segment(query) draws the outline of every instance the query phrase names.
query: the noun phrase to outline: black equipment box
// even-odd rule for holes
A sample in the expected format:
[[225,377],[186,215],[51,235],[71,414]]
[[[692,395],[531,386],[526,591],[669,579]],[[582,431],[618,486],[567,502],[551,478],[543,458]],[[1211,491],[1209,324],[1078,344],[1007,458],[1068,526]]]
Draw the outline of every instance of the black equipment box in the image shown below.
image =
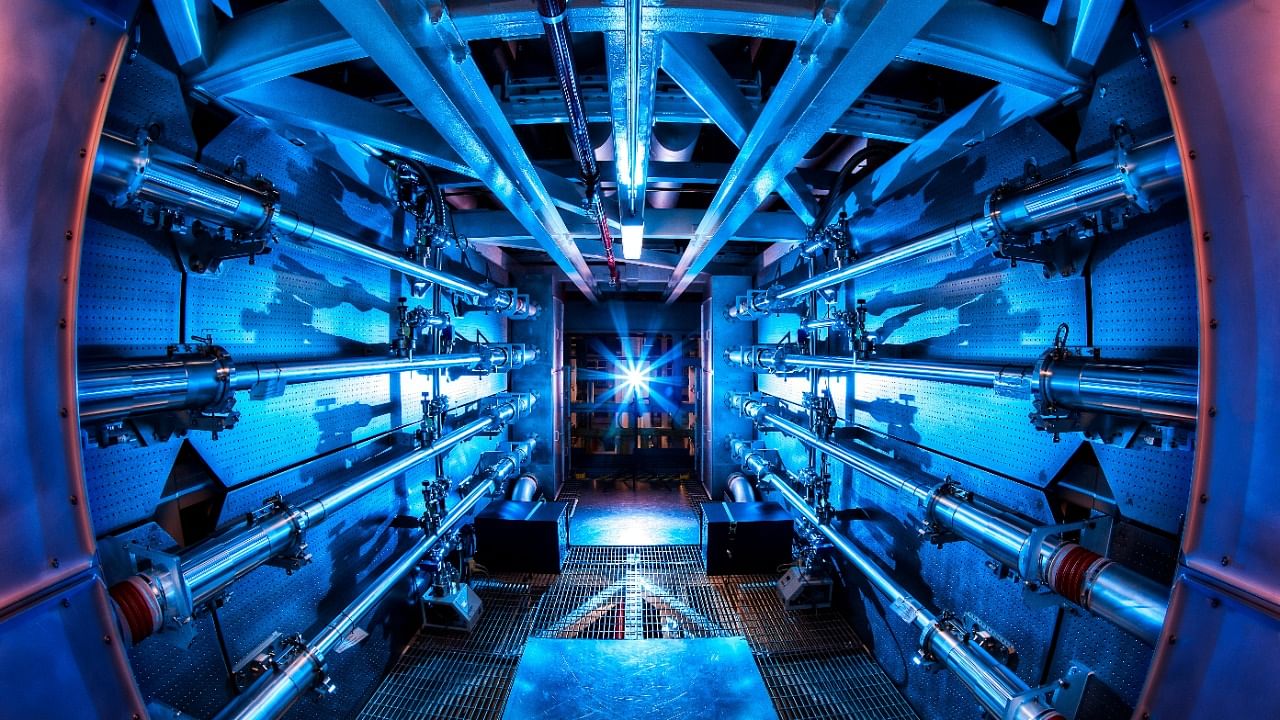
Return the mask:
[[701,542],[707,575],[770,573],[779,571],[779,567],[792,561],[793,520],[787,510],[778,502],[726,502],[702,504],[703,525],[701,531]]
[[560,573],[568,541],[567,514],[568,502],[531,502],[500,500],[491,502],[473,521],[476,533],[476,561],[491,569],[522,571],[540,573]]

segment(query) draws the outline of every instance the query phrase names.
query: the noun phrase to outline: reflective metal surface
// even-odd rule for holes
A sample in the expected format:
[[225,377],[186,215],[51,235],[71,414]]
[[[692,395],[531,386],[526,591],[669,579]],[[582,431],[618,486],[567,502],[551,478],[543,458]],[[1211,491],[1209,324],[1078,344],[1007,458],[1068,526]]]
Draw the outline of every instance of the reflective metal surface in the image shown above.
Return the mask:
[[[579,718],[616,717],[670,719],[692,717],[776,718],[745,638],[716,638],[673,640],[638,640],[625,643],[535,638],[529,641],[518,669],[505,718]],[[610,667],[612,672],[584,679],[579,672],[582,667]],[[678,674],[670,671],[675,667],[682,668]]]
[[[0,11],[0,204],[7,260],[0,274],[0,344],[6,354],[0,490],[0,683],[10,714],[34,717],[354,717],[494,717],[502,712],[528,636],[584,643],[745,637],[750,658],[685,696],[730,703],[723,678],[764,685],[749,710],[786,717],[966,718],[974,712],[1028,718],[1270,716],[1280,604],[1273,463],[1277,317],[1268,295],[1280,266],[1275,250],[1275,18],[1247,0],[932,1],[577,0],[543,15],[526,2],[382,0],[13,0]],[[447,511],[476,486],[533,503],[558,496],[573,509],[573,541],[561,576],[486,574],[465,521]],[[692,544],[697,531],[699,501],[748,500],[769,485],[796,510],[793,562],[772,575],[707,578]],[[680,399],[673,411],[652,395],[630,407],[583,377],[616,374],[639,396],[658,345],[683,353],[658,365]],[[658,684],[614,699],[660,714],[680,701]],[[584,468],[623,467],[628,456],[654,460],[589,491]],[[586,323],[626,362],[566,340],[565,330]],[[704,665],[708,655],[668,648],[653,668]],[[609,677],[614,658],[582,652],[579,677]],[[422,630],[452,609],[470,638]],[[643,249],[619,260],[600,241],[623,234]],[[668,461],[695,472],[648,486]]]

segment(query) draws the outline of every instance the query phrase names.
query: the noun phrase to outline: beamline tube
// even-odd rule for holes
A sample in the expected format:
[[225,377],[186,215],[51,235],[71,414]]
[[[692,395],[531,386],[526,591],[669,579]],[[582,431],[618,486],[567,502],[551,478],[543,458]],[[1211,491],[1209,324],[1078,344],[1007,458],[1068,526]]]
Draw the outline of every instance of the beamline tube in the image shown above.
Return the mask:
[[1020,392],[1030,397],[1037,391],[1048,405],[1074,410],[1132,417],[1159,423],[1195,424],[1198,404],[1198,373],[1197,368],[1107,360],[1050,352],[1043,355],[1037,365],[1002,365],[971,363],[948,363],[909,359],[880,359],[860,360],[855,357],[807,355],[791,352],[784,346],[757,345],[732,348],[724,352],[727,361],[756,371],[783,374],[812,369],[836,373],[866,374],[944,382],[975,387],[996,388],[1006,395]]
[[220,401],[228,391],[250,390],[260,385],[275,386],[404,372],[456,368],[478,369],[484,367],[500,372],[522,367],[538,357],[537,349],[521,346],[483,345],[471,352],[417,356],[411,359],[393,358],[365,358],[326,360],[266,361],[237,364],[220,348],[214,347],[206,354],[189,354],[171,358],[136,360],[87,366],[80,374],[78,381],[81,420],[87,422],[108,420],[169,410],[200,409]]
[[731,319],[755,319],[772,311],[774,306],[786,308],[803,295],[840,284],[878,269],[956,244],[972,247],[995,241],[1004,233],[1025,233],[1058,225],[1123,203],[1132,203],[1146,211],[1150,199],[1170,196],[1182,192],[1182,166],[1173,137],[1168,135],[1123,152],[1116,151],[1088,159],[1053,178],[1005,195],[994,194],[988,197],[982,214],[937,230],[899,246],[831,271],[816,275],[789,288],[781,288],[769,295],[763,304],[747,308],[735,304],[726,310]]
[[[147,570],[111,587],[111,594],[122,611],[135,643],[162,629],[164,619],[192,612],[221,593],[245,575],[296,546],[307,530],[396,477],[448,451],[457,445],[484,432],[498,429],[517,417],[526,415],[536,400],[533,395],[518,395],[487,410],[479,417],[439,438],[429,446],[405,455],[366,473],[328,493],[296,507],[286,507],[261,522],[235,529],[196,548],[181,559],[178,579],[174,583]],[[504,466],[502,473],[511,474]]]
[[152,156],[148,149],[109,134],[102,134],[94,168],[94,180],[97,190],[114,202],[122,197],[135,198],[181,209],[192,216],[230,227],[249,236],[256,236],[275,231],[305,245],[323,246],[345,254],[472,297],[479,305],[514,318],[532,317],[539,309],[512,291],[475,283],[431,267],[421,265],[365,244],[345,235],[316,225],[287,210],[280,208],[273,194],[209,171],[181,158]]
[[735,457],[767,487],[777,491],[789,506],[814,527],[888,600],[898,614],[922,632],[921,642],[930,656],[954,672],[986,710],[995,717],[1025,720],[1061,720],[1063,716],[1036,696],[1028,697],[1029,687],[1013,674],[996,669],[988,659],[977,656],[970,645],[956,636],[956,630],[924,607],[874,561],[828,524],[822,523],[813,508],[744,441],[732,439],[731,444]]
[[369,612],[373,610],[408,574],[424,555],[452,531],[478,504],[496,489],[495,481],[489,478],[475,488],[449,512],[435,532],[419,540],[387,569],[367,586],[348,606],[335,617],[283,667],[273,672],[264,684],[255,686],[219,713],[214,720],[268,720],[282,717],[299,697],[325,678],[324,663],[329,655]]
[[1168,604],[1169,589],[1107,558],[1054,535],[1033,547],[1037,526],[1013,514],[974,503],[948,483],[932,479],[919,479],[840,445],[824,440],[799,424],[770,411],[766,402],[738,393],[729,398],[732,407],[767,428],[775,429],[912,499],[921,508],[927,521],[973,544],[1006,567],[1017,569],[1030,565],[1038,576],[1023,579],[1042,583],[1066,599],[1115,624],[1149,645],[1155,645],[1163,626]]

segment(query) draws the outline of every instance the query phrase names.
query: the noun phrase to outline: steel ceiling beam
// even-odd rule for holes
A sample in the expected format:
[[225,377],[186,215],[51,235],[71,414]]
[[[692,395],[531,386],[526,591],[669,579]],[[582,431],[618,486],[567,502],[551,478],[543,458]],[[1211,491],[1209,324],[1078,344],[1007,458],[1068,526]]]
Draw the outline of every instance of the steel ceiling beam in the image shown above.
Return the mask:
[[[258,83],[368,56],[367,52],[323,7],[323,0],[292,0],[259,9],[226,24],[219,34],[217,52],[209,68],[191,78],[193,88],[212,98]],[[769,0],[718,0],[713,8],[694,5],[645,7],[644,30],[652,32],[696,32],[798,41],[812,23],[813,11],[808,2],[791,4]],[[519,39],[540,37],[542,31],[537,16],[523,0],[500,2],[475,2],[449,6],[458,37],[467,42],[486,39]],[[567,19],[577,33],[604,32],[623,27],[622,5],[604,5],[613,0],[584,0],[567,9]],[[405,38],[415,47],[423,43],[430,28],[426,25],[404,29]]]
[[[899,57],[959,70],[1051,95],[1060,94],[1081,81],[1065,69],[1054,29],[1033,18],[976,0],[952,0],[921,33],[902,48]],[[368,56],[361,46],[323,9],[320,0],[293,0],[261,8],[225,24],[219,32],[211,66],[189,78],[194,92],[214,99],[258,83]],[[714,2],[645,6],[644,29],[651,32],[720,35],[802,41],[813,25],[812,4],[760,0],[718,0]],[[542,32],[536,16],[523,0],[477,1],[450,5],[457,34],[463,40],[536,38]],[[568,19],[576,33],[605,32],[623,27],[622,7],[613,0],[581,0],[568,9]],[[414,46],[421,45],[429,26],[405,28],[405,35]]]
[[[919,140],[905,148],[846,192],[845,198],[834,200],[851,216],[873,207],[899,191],[935,171],[944,164],[999,132],[1029,117],[1033,117],[1054,104],[1057,99],[1018,87],[1000,84],[939,125]],[[765,267],[785,255],[795,242],[781,242],[767,250],[760,258],[760,267]]]
[[661,41],[655,32],[641,30],[642,17],[651,9],[641,6],[641,0],[624,0],[626,12],[622,29],[604,32],[605,52],[614,143],[615,171],[619,217],[623,225],[644,223],[649,159],[653,125],[657,75],[660,62]]
[[[466,163],[535,238],[567,276],[590,299],[595,299],[593,274],[570,237],[564,221],[534,167],[506,121],[463,40],[453,31],[452,23],[441,7],[430,16],[418,5],[407,0],[322,0],[323,5],[451,145]],[[421,29],[419,52],[402,29],[409,27]]]
[[[689,96],[724,133],[732,143],[741,148],[747,140],[753,120],[760,112],[750,105],[739,89],[737,84],[700,38],[688,35],[664,36],[663,69]],[[816,214],[816,203],[809,188],[795,171],[788,173],[777,191],[784,201],[805,224],[811,224]]]
[[198,72],[208,67],[211,45],[216,33],[216,22],[213,5],[207,0],[154,0],[153,5],[162,28],[179,66],[186,72]]
[[438,131],[426,122],[331,89],[292,77],[285,77],[245,88],[223,98],[225,104],[244,113],[271,121],[311,130],[333,138],[341,138],[474,178],[475,173],[448,144]]
[[990,90],[939,125],[919,140],[899,152],[851,189],[846,207],[850,214],[875,205],[934,171],[943,164],[1005,129],[1029,117],[1033,117],[1052,106],[1058,99],[1016,86],[1000,85]]
[[1058,37],[1061,47],[1060,59],[1069,70],[1082,74],[1089,72],[1097,61],[1124,4],[1123,0],[1065,0],[1058,25]]
[[[223,98],[221,102],[232,109],[266,120],[274,125],[282,125],[314,131],[333,139],[346,140],[370,148],[417,160],[437,168],[473,178],[477,175],[428,122],[297,78],[281,78],[243,89]],[[557,208],[578,215],[586,215],[575,185],[563,176],[537,168],[538,176]]]
[[[512,214],[502,210],[490,211],[479,210],[475,211],[457,211],[452,216],[459,234],[476,243],[495,243],[506,237],[532,239],[532,235]],[[732,240],[742,242],[771,243],[779,241],[797,241],[803,239],[807,228],[793,214],[785,212],[760,212],[753,215],[739,229]],[[671,209],[649,208],[646,215],[646,238],[670,241],[686,240],[690,237],[702,215],[702,211],[694,209]],[[575,219],[568,224],[569,235],[578,239],[598,238],[598,231],[593,224],[584,219]]]
[[1084,83],[1080,76],[1068,70],[1062,58],[1054,28],[1032,17],[978,0],[951,0],[899,54],[902,58],[963,72],[1054,97],[1061,97],[1080,88]]
[[829,5],[815,20],[811,32],[797,47],[795,55],[752,128],[724,183],[720,186],[668,286],[668,302],[676,300],[736,230],[751,215],[830,126],[851,105],[945,3],[941,0],[889,0],[885,2],[847,0],[834,7]]

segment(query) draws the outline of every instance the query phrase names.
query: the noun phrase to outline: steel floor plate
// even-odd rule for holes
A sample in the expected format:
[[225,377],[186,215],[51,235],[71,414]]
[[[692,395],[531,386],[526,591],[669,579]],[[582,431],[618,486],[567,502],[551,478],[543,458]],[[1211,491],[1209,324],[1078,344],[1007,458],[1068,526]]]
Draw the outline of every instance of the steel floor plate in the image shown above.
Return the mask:
[[567,640],[532,638],[527,642],[504,717],[508,720],[670,720],[693,718],[773,719],[777,717],[745,638],[708,638],[677,640],[639,640],[623,643],[600,640]]

